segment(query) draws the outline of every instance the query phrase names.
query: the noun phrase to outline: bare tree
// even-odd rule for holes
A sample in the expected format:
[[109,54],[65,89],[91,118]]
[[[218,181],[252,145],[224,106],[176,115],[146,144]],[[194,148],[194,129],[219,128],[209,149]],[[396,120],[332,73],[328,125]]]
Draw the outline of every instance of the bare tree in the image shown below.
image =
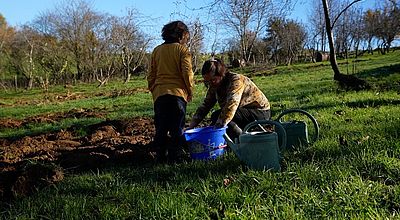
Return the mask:
[[335,21],[337,21],[334,29],[333,30],[336,49],[336,53],[341,57],[347,58],[350,45],[349,46],[350,35],[350,31],[353,27],[352,28],[353,24],[350,23],[351,16],[349,16],[351,13],[351,9],[353,8],[348,8],[347,10],[343,12],[341,16]]
[[[248,62],[252,56],[252,53],[255,41],[259,36],[260,33],[265,29],[269,19],[272,17],[283,14],[284,10],[291,9],[292,5],[292,0],[286,0],[277,1],[271,0],[214,0],[214,5],[217,10],[215,14],[219,17],[215,19],[220,20],[220,24],[225,26],[229,30],[236,34],[236,35],[240,43],[241,58]],[[253,33],[250,36],[249,33]]]
[[43,13],[34,19],[34,21],[30,24],[31,28],[32,28],[42,36],[38,49],[38,61],[45,75],[45,79],[44,81],[50,84],[64,83],[68,83],[71,79],[72,74],[68,74],[70,65],[72,63],[70,54],[65,48],[65,43],[56,37],[59,35],[56,29],[51,25],[51,21],[55,19],[51,14],[47,13]]
[[[86,81],[98,81],[100,86],[104,85],[113,76],[123,76],[128,83],[131,75],[140,68],[145,69],[146,52],[151,38],[141,31],[141,22],[143,22],[136,10],[130,10],[126,16],[116,17],[94,11],[89,3],[85,0],[73,0],[60,5],[55,9],[43,13],[21,31],[18,32],[18,38],[12,42],[12,63],[17,71],[27,78],[29,89],[33,84],[33,80],[37,79],[43,86],[47,88],[52,78],[54,83],[61,82],[66,82],[65,79],[70,79]],[[6,60],[4,54],[6,43],[3,21],[0,15],[0,72],[3,67],[2,62]],[[202,38],[192,38],[193,48],[202,48],[196,44]],[[201,33],[199,27],[195,33]]]
[[64,42],[65,47],[73,57],[73,59],[76,71],[76,79],[80,80],[89,78],[85,75],[89,72],[93,73],[93,70],[88,70],[86,65],[90,62],[93,50],[94,42],[95,38],[92,37],[97,33],[96,31],[102,23],[100,13],[95,12],[90,4],[83,0],[73,0],[57,7],[54,11],[49,12],[50,22],[52,27],[56,32],[59,40]]
[[241,52],[239,40],[233,37],[230,38],[226,39],[225,38],[225,43],[222,51],[225,53],[226,51],[228,54],[228,58],[231,63],[235,60],[240,58],[241,55],[240,50]]
[[34,79],[37,71],[35,62],[36,56],[36,52],[38,39],[38,35],[31,29],[27,26],[23,26],[21,30],[17,31],[15,39],[13,43],[12,50],[12,62],[14,67],[17,71],[17,73],[21,74],[27,81],[26,88],[30,90],[33,86]]
[[190,22],[189,25],[191,36],[190,40],[188,44],[190,50],[192,55],[193,71],[193,72],[197,72],[198,69],[201,65],[200,55],[203,47],[203,26],[198,18],[194,22]]
[[299,23],[292,20],[287,20],[280,18],[275,18],[269,22],[266,40],[267,46],[270,50],[272,57],[276,64],[283,63],[290,65],[294,60],[300,53],[303,47],[304,43],[306,39],[306,35],[305,28]]
[[371,10],[367,10],[364,14],[363,20],[365,36],[367,43],[367,49],[369,53],[373,54],[372,43],[373,39],[375,36],[376,29],[378,24],[378,19],[376,11]]
[[0,78],[1,76],[0,86],[5,89],[7,88],[6,83],[2,82],[5,77],[5,70],[9,64],[10,59],[11,47],[15,32],[14,28],[8,26],[8,25],[5,18],[0,14]]
[[355,0],[344,8],[338,15],[334,20],[332,23],[331,23],[328,5],[327,0],[322,0],[323,7],[325,16],[326,28],[329,45],[330,51],[330,60],[332,68],[334,72],[334,80],[338,81],[341,85],[351,88],[356,89],[360,89],[369,87],[367,83],[363,80],[351,75],[345,75],[341,73],[340,72],[337,62],[336,57],[335,47],[334,44],[332,30],[333,28],[335,23],[342,13],[343,13],[352,5],[362,0]]
[[256,39],[256,40],[254,44],[253,50],[254,50],[253,54],[255,55],[254,62],[261,63],[265,63],[268,61],[267,58],[268,54],[266,49],[267,47],[267,43],[262,39]]
[[43,35],[45,40],[43,46],[42,55],[40,61],[43,66],[49,70],[53,70],[53,76],[59,76],[68,73],[76,80],[91,81],[98,81],[100,86],[106,84],[110,78],[118,75],[124,77],[126,82],[128,82],[132,73],[136,71],[137,68],[142,67],[148,45],[151,39],[139,29],[140,25],[143,21],[136,10],[129,10],[126,16],[118,17],[96,12],[91,7],[85,0],[74,0],[69,3],[58,7],[56,11],[49,11],[40,15],[34,24],[34,28]]
[[381,49],[382,53],[389,52],[392,43],[398,34],[400,34],[400,2],[396,0],[386,0],[382,9],[375,12],[378,19],[378,24],[376,28],[376,33],[375,33],[378,38],[382,40]]
[[350,28],[350,37],[351,45],[352,45],[355,52],[355,57],[358,58],[360,46],[366,37],[366,34],[363,19],[363,10],[360,8],[355,8],[357,9],[353,10],[350,22],[352,28]]
[[151,38],[147,36],[140,29],[141,24],[145,21],[135,9],[129,9],[126,16],[115,18],[112,23],[111,45],[117,49],[116,53],[114,53],[115,56],[119,56],[119,58],[122,64],[122,72],[124,73],[125,83],[129,82],[132,74],[142,65],[146,54],[146,51],[151,40]]
[[309,15],[310,29],[310,37],[312,42],[313,48],[317,51],[325,51],[326,37],[326,31],[324,15],[322,5],[320,1],[321,0],[313,0],[311,10],[311,14]]
[[[354,20],[357,9],[353,9],[353,7],[346,7],[350,4],[348,0],[329,0],[326,2],[329,9],[329,17],[331,21],[333,21],[331,29],[335,44],[335,49],[338,56],[347,57],[349,51],[353,45],[353,35],[356,32],[352,32],[355,28]],[[326,26],[324,9],[322,4],[320,0],[314,0],[309,18],[311,25],[311,34],[310,39],[312,44],[317,51],[326,51],[326,46],[329,46],[329,42],[327,42]]]
[[89,45],[87,46],[89,58],[86,64],[87,70],[91,70],[91,73],[94,79],[99,82],[98,88],[106,84],[116,71],[116,60],[118,48],[115,47],[112,43],[112,37],[113,23],[114,17],[105,15],[98,20],[102,21],[102,25],[98,24],[98,28],[91,32],[86,36],[86,40]]

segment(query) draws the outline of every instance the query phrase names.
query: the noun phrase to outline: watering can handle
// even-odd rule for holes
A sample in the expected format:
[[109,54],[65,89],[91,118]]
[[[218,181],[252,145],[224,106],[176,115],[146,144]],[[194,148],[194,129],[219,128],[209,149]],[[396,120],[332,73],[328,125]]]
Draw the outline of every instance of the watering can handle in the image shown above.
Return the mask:
[[311,114],[306,111],[299,109],[289,109],[284,111],[277,117],[276,121],[281,122],[280,119],[285,115],[291,113],[301,113],[307,116],[312,122],[314,126],[315,132],[315,134],[313,136],[312,142],[314,142],[318,139],[319,135],[319,126],[316,120]]
[[[263,124],[268,124],[275,125],[278,129],[278,133],[280,133],[282,138],[282,142],[280,146],[279,145],[279,149],[281,152],[285,150],[286,144],[286,132],[282,125],[278,122],[277,121],[265,120],[256,120],[246,125],[243,131],[245,133],[251,128],[255,126],[259,126]],[[264,128],[263,130],[265,131]]]

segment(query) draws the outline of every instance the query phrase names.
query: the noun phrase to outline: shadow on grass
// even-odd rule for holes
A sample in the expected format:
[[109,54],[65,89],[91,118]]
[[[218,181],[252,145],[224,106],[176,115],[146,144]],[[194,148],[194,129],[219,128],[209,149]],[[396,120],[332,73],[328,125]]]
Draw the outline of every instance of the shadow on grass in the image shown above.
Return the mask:
[[[176,164],[158,164],[153,161],[145,161],[141,163],[133,161],[109,161],[90,166],[85,166],[85,169],[77,169],[72,172],[66,171],[66,176],[83,176],[79,180],[71,184],[71,180],[67,180],[66,186],[57,186],[57,192],[51,191],[58,196],[71,196],[79,198],[84,197],[90,197],[94,199],[103,199],[105,192],[117,190],[122,191],[133,186],[140,186],[137,191],[145,190],[143,196],[148,193],[154,193],[170,190],[172,186],[183,193],[191,194],[202,190],[202,181],[211,178],[217,178],[218,180],[216,187],[224,186],[224,178],[237,175],[248,168],[241,163],[232,153],[225,157],[210,161],[194,161],[186,163]],[[0,203],[0,208],[6,210],[8,205],[6,204],[19,204],[18,199],[24,199],[20,197],[15,200],[10,200],[2,204]],[[42,196],[41,195],[26,195],[29,196]],[[42,187],[36,189],[41,191]],[[59,184],[63,185],[65,183],[61,182]],[[185,186],[182,190],[180,186]]]
[[[331,108],[339,106],[354,108],[377,108],[383,106],[396,106],[400,105],[400,100],[392,99],[388,100],[384,100],[380,99],[379,100],[373,99],[368,99],[364,100],[347,102],[340,104],[336,103],[320,104],[314,105],[302,106],[301,109],[307,111],[316,111],[316,112],[323,109]],[[278,106],[278,108],[272,110],[273,119],[276,117],[284,110],[284,106]],[[333,111],[332,114],[334,113]]]
[[400,124],[395,122],[389,125],[380,125],[381,129],[385,135],[389,139],[387,144],[383,145],[380,141],[376,142],[370,138],[352,138],[351,135],[347,136],[346,134],[337,137],[337,142],[329,146],[329,148],[310,146],[296,152],[291,152],[285,155],[285,160],[290,161],[296,161],[302,164],[304,164],[312,162],[317,164],[328,163],[336,164],[339,166],[348,166],[347,162],[351,161],[351,167],[356,170],[363,179],[381,183],[385,185],[396,185],[400,184],[400,164],[399,160],[400,154],[394,141],[399,137]]
[[396,73],[400,73],[400,64],[394,64],[386,66],[365,70],[357,74],[358,77],[365,78],[371,77],[380,78],[388,77],[389,76]]
[[[374,130],[371,131],[365,130],[365,137],[359,137],[355,136],[351,133],[344,133],[337,136],[335,142],[327,148],[317,148],[312,145],[308,147],[302,148],[305,149],[294,157],[302,161],[312,160],[319,161],[323,161],[327,158],[334,160],[348,156],[356,157],[363,153],[366,149],[370,152],[380,152],[378,153],[386,152],[388,157],[400,158],[400,153],[395,145],[390,145],[394,140],[398,139],[400,132],[400,126],[399,119],[391,121],[390,123],[384,123],[374,124]],[[378,135],[374,133],[375,139],[366,135],[372,132],[376,132],[375,130],[379,131]],[[386,139],[386,146],[379,142],[382,139]]]
[[[399,94],[400,90],[400,76],[400,64],[394,64],[386,66],[368,70],[366,70],[357,74],[360,78],[363,78],[367,80],[373,89],[377,90],[385,91],[388,90],[393,90],[398,92]],[[395,76],[393,75],[398,74]]]
[[400,100],[378,100],[368,99],[366,100],[349,102],[345,103],[345,105],[351,108],[363,108],[374,107],[387,106],[394,105],[398,105],[400,104]]

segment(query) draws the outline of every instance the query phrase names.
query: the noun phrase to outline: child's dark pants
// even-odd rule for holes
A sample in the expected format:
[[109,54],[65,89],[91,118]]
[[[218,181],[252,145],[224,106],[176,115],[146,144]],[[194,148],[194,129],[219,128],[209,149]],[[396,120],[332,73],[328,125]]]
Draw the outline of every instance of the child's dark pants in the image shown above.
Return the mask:
[[164,95],[157,98],[154,104],[154,109],[155,115],[154,120],[156,131],[154,142],[157,149],[157,154],[158,160],[162,161],[171,160],[173,161],[178,160],[183,149],[186,144],[186,142],[183,131],[185,123],[186,108],[187,102],[181,97],[170,95]]

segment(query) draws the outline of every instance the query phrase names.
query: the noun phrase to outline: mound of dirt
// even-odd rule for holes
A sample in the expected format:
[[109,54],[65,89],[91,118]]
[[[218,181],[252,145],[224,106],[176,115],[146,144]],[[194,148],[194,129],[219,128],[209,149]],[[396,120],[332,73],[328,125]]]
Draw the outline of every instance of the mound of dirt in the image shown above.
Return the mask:
[[152,162],[154,161],[155,150],[152,145],[152,138],[155,132],[153,122],[150,118],[139,117],[127,120],[107,120],[103,122],[89,126],[87,135],[83,137],[77,135],[74,128],[60,131],[56,133],[52,133],[33,136],[28,136],[15,140],[0,139],[0,198],[6,200],[21,196],[28,195],[34,190],[42,187],[46,185],[55,183],[63,179],[63,170],[67,169],[71,172],[101,167],[109,163],[116,163],[127,162],[137,164]]

